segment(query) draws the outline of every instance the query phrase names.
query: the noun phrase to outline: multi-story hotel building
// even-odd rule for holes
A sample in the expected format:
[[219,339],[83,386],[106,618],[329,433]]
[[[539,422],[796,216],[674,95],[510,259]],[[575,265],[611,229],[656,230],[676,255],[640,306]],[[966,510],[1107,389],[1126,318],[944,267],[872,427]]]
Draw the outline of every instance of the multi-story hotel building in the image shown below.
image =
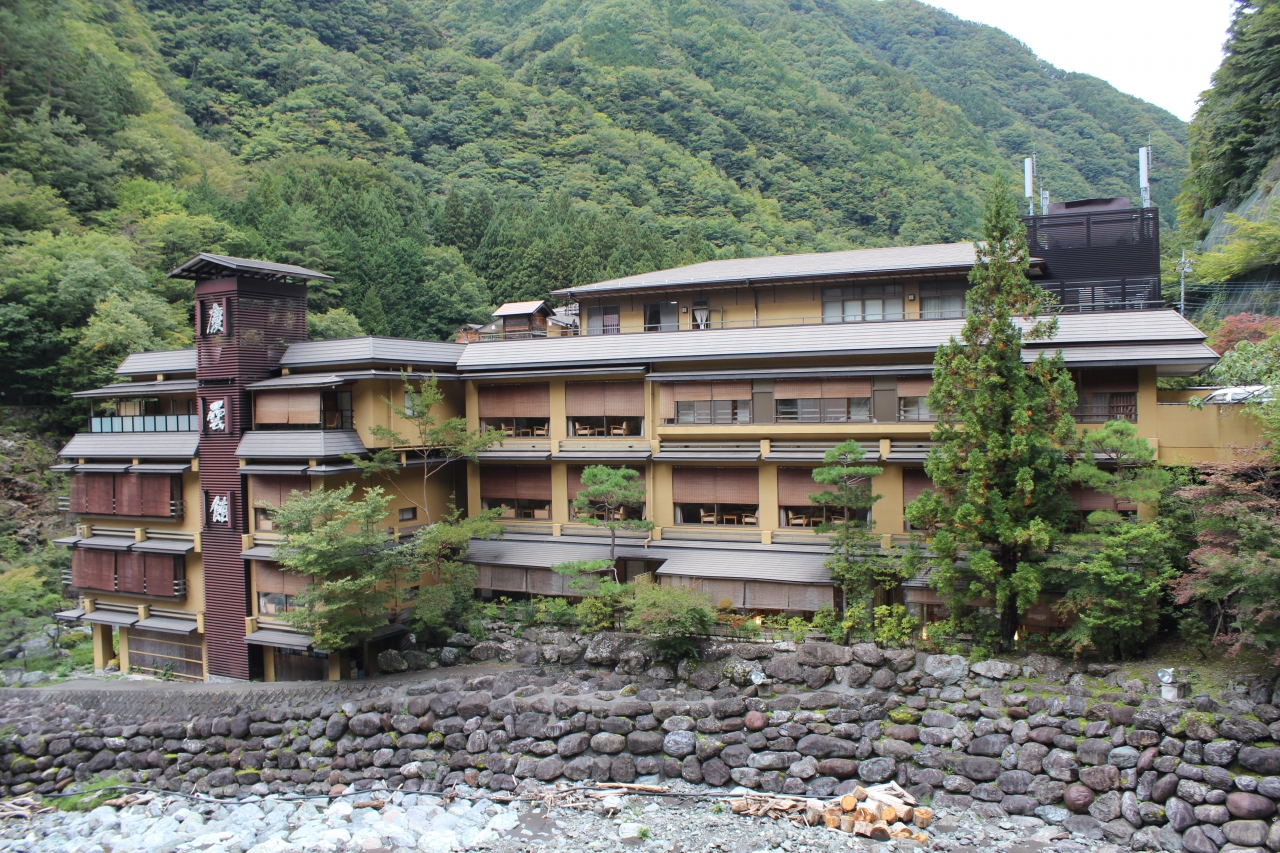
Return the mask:
[[[202,254],[172,273],[196,281],[196,348],[135,354],[116,371],[128,382],[80,393],[92,409],[88,427],[60,452],[72,483],[67,509],[79,517],[68,584],[81,595],[81,607],[61,615],[93,624],[97,665],[112,657],[115,630],[123,668],[190,678],[334,679],[373,669],[377,650],[402,641],[390,632],[358,650],[318,650],[278,619],[305,581],[272,562],[278,537],[260,503],[277,504],[293,490],[371,483],[344,456],[384,447],[373,426],[399,427],[389,401],[400,401],[405,382],[437,376],[445,396],[439,415],[503,431],[504,443],[430,478],[432,507],[504,507],[505,538],[472,543],[481,595],[566,595],[553,564],[609,555],[604,531],[574,518],[572,504],[585,465],[632,466],[644,476],[651,533],[623,534],[617,555],[627,578],[650,572],[663,583],[695,585],[743,610],[810,612],[835,601],[810,473],[834,443],[853,438],[880,468],[871,519],[885,549],[905,542],[904,506],[929,485],[923,471],[933,425],[926,401],[935,349],[962,329],[967,276],[976,259],[972,243],[714,261],[555,292],[568,311],[535,302],[504,306],[489,326],[465,329],[466,343],[369,338],[306,342],[305,281],[328,277],[299,267]],[[1113,418],[1130,419],[1169,466],[1216,460],[1257,439],[1253,424],[1231,405],[1189,409],[1185,393],[1157,389],[1159,376],[1192,376],[1217,360],[1200,331],[1160,300],[1157,212],[1104,202],[1066,204],[1028,222],[1032,277],[1056,296],[1061,311],[1057,338],[1028,346],[1025,357],[1059,348],[1077,381],[1081,428]],[[425,521],[394,489],[386,526],[403,536]],[[926,614],[937,598],[926,585],[907,583],[903,599]],[[422,477],[408,452],[401,485],[420,490]],[[1111,504],[1102,494],[1076,493],[1081,512]],[[1052,620],[1046,607],[1028,619]]]

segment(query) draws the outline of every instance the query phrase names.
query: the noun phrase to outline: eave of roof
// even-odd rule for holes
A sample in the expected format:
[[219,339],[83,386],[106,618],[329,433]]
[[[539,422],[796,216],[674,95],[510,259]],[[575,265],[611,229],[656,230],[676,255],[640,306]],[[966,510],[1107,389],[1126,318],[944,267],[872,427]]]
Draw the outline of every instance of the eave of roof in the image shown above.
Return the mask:
[[[734,287],[750,284],[774,284],[819,279],[881,278],[912,277],[967,274],[976,260],[974,243],[967,242],[851,250],[710,261],[553,291],[551,295],[558,298],[574,298],[612,293],[656,291],[675,289]],[[1038,268],[1043,262],[1032,258],[1032,266]]]
[[116,375],[125,376],[187,374],[195,374],[197,367],[197,351],[193,348],[188,349],[131,353],[114,371]]
[[208,253],[200,253],[171,271],[168,277],[202,280],[237,275],[276,281],[291,279],[334,281],[332,276],[298,266]]
[[333,367],[358,364],[380,364],[397,366],[454,367],[467,345],[453,342],[425,341],[371,336],[367,337],[309,341],[292,344],[286,351],[280,362],[281,368],[320,367]]
[[72,398],[113,399],[195,392],[198,386],[196,379],[180,379],[145,382],[124,382],[93,389],[71,393]]
[[[482,379],[486,372],[502,370],[575,369],[587,366],[671,362],[698,362],[761,359],[796,359],[836,356],[881,356],[911,353],[933,355],[938,347],[962,332],[964,319],[942,319],[757,327],[751,328],[565,337],[491,342],[467,347],[457,367],[469,378]],[[1171,309],[1163,309],[1150,311],[1060,315],[1058,334],[1047,346],[1061,348],[1084,345],[1099,346],[1202,343],[1206,335]]]

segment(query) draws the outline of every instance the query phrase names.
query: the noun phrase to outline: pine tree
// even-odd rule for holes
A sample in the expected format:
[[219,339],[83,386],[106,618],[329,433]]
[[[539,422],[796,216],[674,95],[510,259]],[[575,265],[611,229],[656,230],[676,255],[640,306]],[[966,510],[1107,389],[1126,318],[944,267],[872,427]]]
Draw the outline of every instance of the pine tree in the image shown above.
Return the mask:
[[913,528],[929,530],[935,561],[932,583],[949,606],[955,628],[963,620],[976,636],[985,626],[977,604],[997,610],[999,642],[1007,649],[1012,643],[1022,613],[1038,600],[1046,553],[1060,540],[1071,517],[1071,503],[1065,488],[1071,471],[1067,451],[1077,440],[1071,411],[1076,401],[1075,389],[1060,352],[1024,364],[1021,351],[1025,342],[1050,340],[1057,331],[1057,319],[1040,317],[1047,307],[1047,293],[1027,279],[1028,246],[1008,180],[998,175],[987,188],[982,242],[976,245],[977,261],[969,277],[966,322],[960,338],[938,348],[928,405],[938,418],[926,470],[935,486],[907,509]]

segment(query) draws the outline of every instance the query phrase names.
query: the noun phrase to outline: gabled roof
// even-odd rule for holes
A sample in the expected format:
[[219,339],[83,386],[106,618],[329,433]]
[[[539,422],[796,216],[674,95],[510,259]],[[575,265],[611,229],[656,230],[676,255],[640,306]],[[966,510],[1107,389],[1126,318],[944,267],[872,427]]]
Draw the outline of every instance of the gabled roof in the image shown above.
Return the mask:
[[115,370],[115,375],[126,376],[136,376],[152,374],[194,374],[197,369],[197,351],[193,348],[187,349],[144,352],[130,354]]
[[[428,378],[428,375],[420,372],[406,373],[395,371],[365,369],[350,371],[325,371],[310,373],[293,373],[252,383],[248,386],[252,391],[276,388],[318,388],[329,387],[360,380],[383,379],[399,380],[403,378],[412,380]],[[456,376],[450,374],[439,378],[454,380]]]
[[206,253],[201,253],[169,272],[169,277],[202,280],[227,277],[235,275],[272,281],[282,281],[290,279],[333,281],[332,276],[307,269],[299,266]]
[[281,368],[323,367],[358,364],[372,364],[452,367],[457,363],[467,345],[452,342],[426,341],[381,337],[360,337],[295,343],[288,348],[280,362]]
[[915,273],[934,275],[945,273],[966,273],[975,263],[975,251],[973,242],[966,242],[800,254],[711,261],[554,291],[550,295],[561,298],[568,298],[625,291],[647,291],[704,286],[740,285],[748,282],[769,283],[790,279],[901,275]]
[[[877,356],[916,353],[933,355],[938,346],[961,333],[964,319],[944,319],[758,327],[752,328],[562,337],[488,342],[467,348],[457,367],[471,378],[482,378],[485,371],[558,367],[568,369],[602,365],[671,362],[701,362],[771,358],[811,358],[817,356]],[[1150,311],[1060,315],[1058,334],[1047,346],[1066,350],[1073,346],[1168,344],[1200,344],[1206,335],[1171,309]]]
[[520,302],[505,303],[493,312],[492,317],[521,316],[542,312],[549,315],[555,312],[541,300],[532,300]]

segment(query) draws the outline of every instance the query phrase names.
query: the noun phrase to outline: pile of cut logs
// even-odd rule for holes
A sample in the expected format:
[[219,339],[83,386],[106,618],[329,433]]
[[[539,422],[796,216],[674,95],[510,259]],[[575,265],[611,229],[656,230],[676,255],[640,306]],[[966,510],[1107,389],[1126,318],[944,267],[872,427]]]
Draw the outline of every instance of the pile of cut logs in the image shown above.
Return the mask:
[[916,799],[894,782],[865,788],[858,786],[851,792],[831,801],[757,795],[751,795],[731,802],[732,813],[775,818],[786,818],[812,826],[819,825],[879,841],[887,841],[893,838],[911,838],[922,844],[928,845],[928,837],[923,831],[932,821],[932,811],[917,804]]

